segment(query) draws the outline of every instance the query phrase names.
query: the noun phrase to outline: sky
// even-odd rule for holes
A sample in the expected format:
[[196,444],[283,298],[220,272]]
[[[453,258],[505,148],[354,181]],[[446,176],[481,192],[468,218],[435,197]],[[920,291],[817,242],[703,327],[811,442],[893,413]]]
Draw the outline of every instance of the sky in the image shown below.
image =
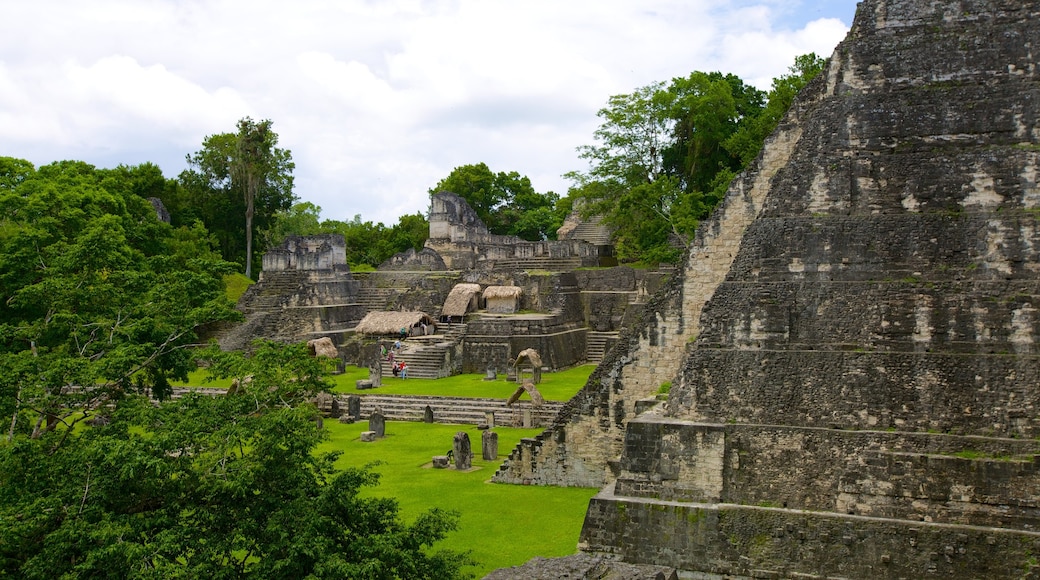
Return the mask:
[[0,155],[25,159],[38,166],[70,158],[106,168],[152,162],[173,178],[186,168],[185,156],[198,151],[207,135],[233,132],[239,118],[271,119],[281,147],[293,153],[296,196],[322,208],[321,219],[373,221],[393,226],[401,215],[427,212],[429,190],[458,166],[484,162],[495,172],[516,172],[529,177],[536,191],[566,194],[569,183],[562,174],[589,169],[575,149],[591,143],[608,97],[698,71],[732,73],[763,90],[802,54],[829,55],[850,29],[857,1],[853,0],[286,0],[0,0]]

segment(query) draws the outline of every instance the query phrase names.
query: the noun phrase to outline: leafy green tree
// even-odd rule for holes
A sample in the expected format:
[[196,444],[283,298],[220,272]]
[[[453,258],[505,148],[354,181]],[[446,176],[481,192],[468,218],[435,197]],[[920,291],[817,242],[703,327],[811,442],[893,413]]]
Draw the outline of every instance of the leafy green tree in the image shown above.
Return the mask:
[[741,126],[725,143],[726,149],[740,159],[742,168],[756,158],[762,147],[766,138],[773,132],[801,89],[823,70],[827,61],[813,53],[798,56],[786,75],[773,79],[764,109],[757,115]]
[[731,74],[695,72],[686,77],[640,87],[630,94],[611,96],[606,107],[597,114],[604,120],[594,134],[597,144],[579,147],[579,154],[591,164],[587,172],[571,172],[566,176],[575,183],[568,196],[584,200],[583,213],[599,215],[614,229],[616,253],[622,261],[675,262],[693,238],[699,222],[707,217],[724,195],[732,178],[756,156],[768,134],[774,129],[802,86],[822,69],[823,61],[812,54],[797,58],[791,74],[775,80],[767,102],[765,94]]
[[213,349],[203,354],[216,375],[246,377],[238,392],[217,398],[194,394],[156,406],[139,396],[127,396],[93,427],[70,433],[50,433],[38,439],[20,438],[0,448],[0,564],[0,575],[28,578],[81,577],[146,578],[270,578],[449,579],[462,577],[460,567],[471,562],[465,554],[431,549],[433,544],[457,526],[457,514],[434,509],[405,525],[393,499],[363,497],[362,490],[377,483],[378,476],[364,469],[334,470],[335,454],[316,452],[326,433],[316,426],[317,410],[305,401],[327,387],[320,361],[308,355],[305,345],[280,345],[258,342],[250,357]]
[[534,190],[529,178],[514,171],[493,173],[485,163],[457,167],[428,192],[432,195],[441,191],[449,191],[458,195],[467,201],[488,228],[490,233],[501,235],[514,235],[530,241],[555,239],[556,231],[562,223],[562,218],[558,218],[554,208],[559,199],[558,195],[552,192],[542,194]]
[[[429,236],[429,221],[420,213],[402,215],[398,222],[389,230],[390,246],[396,253],[405,251],[410,248],[419,251],[424,247],[425,242]],[[391,257],[387,256],[380,263]]]
[[175,229],[159,220],[151,204],[134,193],[134,184],[123,173],[96,169],[82,162],[65,161],[32,169],[30,165],[4,158],[0,163],[0,183],[12,184],[0,189],[0,293],[7,298],[0,303],[0,412],[11,418],[8,439],[19,433],[35,436],[84,420],[128,392],[148,389],[160,398],[168,395],[170,378],[184,378],[193,363],[188,347],[197,341],[196,330],[205,323],[237,317],[223,290],[222,274],[231,269],[211,248],[207,233],[199,227]]
[[[295,200],[292,171],[295,167],[290,151],[277,147],[278,136],[271,128],[273,124],[270,120],[254,121],[247,116],[237,123],[237,132],[212,135],[205,138],[202,149],[187,158],[190,168],[181,174],[180,180],[188,195],[198,207],[199,216],[209,229],[219,235],[225,258],[230,259],[238,252],[238,245],[231,240],[244,239],[244,266],[246,275],[252,278],[252,261],[254,257],[253,236],[254,225],[261,231],[268,229],[277,212],[289,209]],[[244,215],[244,224],[238,227],[235,222],[241,223]]]
[[300,202],[292,205],[289,209],[276,212],[275,218],[269,228],[263,232],[264,245],[269,248],[279,245],[290,235],[311,235],[323,233],[322,225],[320,219],[321,207],[309,202]]

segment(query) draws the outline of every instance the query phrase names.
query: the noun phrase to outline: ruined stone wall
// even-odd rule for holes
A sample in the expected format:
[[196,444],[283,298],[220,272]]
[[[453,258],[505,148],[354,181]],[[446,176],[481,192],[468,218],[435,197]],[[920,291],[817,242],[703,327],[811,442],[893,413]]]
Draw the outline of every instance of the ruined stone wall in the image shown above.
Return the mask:
[[1040,444],[1036,439],[1010,441],[967,436],[955,437],[925,433],[910,435],[892,431],[844,431],[837,433],[824,429],[769,425],[696,423],[685,421],[667,421],[635,419],[629,425],[614,495],[675,501],[753,505],[921,521],[1000,527],[1014,520],[1026,526],[1040,514],[1040,481],[1038,477]]
[[1036,578],[1036,555],[1040,550],[1040,534],[1033,532],[1014,532],[997,528],[951,525],[932,525],[926,530],[922,522],[822,513],[742,505],[668,502],[614,497],[609,488],[591,500],[579,547],[584,551],[606,554],[626,562],[647,563],[678,568],[692,578],[795,578],[804,579],[853,578],[891,580],[903,578]]
[[346,260],[345,243],[343,236],[338,234],[325,234],[306,236],[288,236],[281,246],[268,250],[264,255],[262,261],[263,271],[304,270],[314,271],[321,270],[338,270],[349,271]]

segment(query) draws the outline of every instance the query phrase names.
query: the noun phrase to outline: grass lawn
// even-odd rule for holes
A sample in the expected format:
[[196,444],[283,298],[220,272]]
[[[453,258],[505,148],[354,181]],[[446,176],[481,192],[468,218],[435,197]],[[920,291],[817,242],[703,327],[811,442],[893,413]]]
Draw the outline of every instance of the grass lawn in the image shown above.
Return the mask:
[[[335,385],[333,390],[338,393],[424,395],[508,399],[517,388],[517,384],[505,381],[505,375],[500,375],[496,381],[484,381],[484,374],[464,374],[438,379],[421,379],[415,378],[403,379],[387,376],[382,378],[382,387],[372,390],[360,391],[356,390],[356,380],[368,378],[368,369],[348,365],[345,373],[329,377]],[[543,373],[541,382],[537,388],[544,398],[551,401],[566,401],[573,397],[585,384],[595,365],[583,365],[557,372]],[[230,386],[230,379],[205,382],[205,371],[199,370],[190,374],[187,383],[173,382],[175,386],[197,386],[226,388]]]
[[[356,391],[356,379],[368,379],[368,370],[349,366],[346,373],[331,377],[336,384],[334,391],[340,393],[422,395],[431,395],[476,398],[491,398],[508,399],[518,387],[516,383],[506,381],[505,375],[499,375],[497,380],[487,381],[484,374],[464,374],[438,379],[402,379],[391,376],[383,376],[381,388],[370,391]],[[543,373],[541,383],[536,387],[546,400],[557,401],[566,401],[573,397],[585,384],[596,365],[582,365],[557,372]]]
[[[407,522],[433,506],[460,512],[459,530],[450,534],[439,546],[459,550],[469,550],[480,565],[467,570],[479,578],[496,568],[520,565],[535,556],[551,557],[574,554],[588,501],[598,489],[489,484],[490,478],[522,437],[534,437],[541,429],[498,428],[498,460],[486,462],[481,459],[481,431],[471,426],[432,424],[416,422],[386,422],[386,438],[370,443],[360,442],[360,432],[368,429],[367,420],[348,425],[326,420],[325,424],[331,436],[320,448],[324,451],[342,451],[337,466],[362,466],[378,461],[373,470],[381,475],[380,486],[365,492],[376,496],[395,497]],[[465,473],[450,469],[434,469],[429,466],[433,455],[443,455],[452,445],[454,435],[460,431],[468,432],[473,452],[473,470]]]
[[[599,489],[492,484],[488,481],[522,437],[535,437],[542,430],[498,427],[498,460],[487,462],[482,461],[481,432],[472,425],[450,425],[387,421],[386,437],[373,443],[361,443],[359,434],[369,428],[367,420],[349,425],[326,419],[325,425],[330,437],[319,450],[343,452],[336,466],[362,466],[381,461],[373,470],[381,475],[380,485],[365,493],[396,498],[407,522],[434,506],[460,513],[459,528],[438,545],[469,552],[480,564],[467,571],[479,578],[494,569],[520,565],[535,556],[550,557],[574,554],[588,501]],[[337,393],[438,395],[443,396],[508,398],[518,386],[501,375],[494,381],[484,381],[484,374],[468,374],[433,380],[384,377],[382,387],[369,391],[356,391],[356,379],[368,379],[368,369],[349,366],[344,374],[331,376]],[[543,374],[539,390],[547,400],[566,401],[581,389],[595,365],[584,365],[559,372]],[[430,466],[432,455],[444,455],[451,448],[454,435],[461,430],[469,434],[474,457],[472,471],[463,473],[450,469],[434,469]],[[228,388],[230,380],[204,382],[204,371],[192,372],[186,385]]]

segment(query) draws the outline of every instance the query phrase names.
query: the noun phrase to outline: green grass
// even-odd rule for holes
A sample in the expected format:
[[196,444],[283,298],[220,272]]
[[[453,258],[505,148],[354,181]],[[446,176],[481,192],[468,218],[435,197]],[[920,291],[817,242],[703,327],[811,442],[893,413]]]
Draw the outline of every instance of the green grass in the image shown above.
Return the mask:
[[[517,383],[505,381],[505,375],[499,375],[495,381],[484,380],[485,374],[463,374],[439,379],[397,378],[391,375],[382,377],[382,387],[373,390],[357,391],[356,386],[356,379],[368,379],[368,370],[348,366],[346,373],[331,377],[335,385],[334,391],[340,393],[452,396],[470,398],[495,398],[508,399],[518,387]],[[584,365],[552,373],[543,373],[541,383],[537,386],[538,390],[546,400],[557,401],[566,401],[573,397],[584,385],[595,366],[591,365]]]
[[[349,365],[345,373],[329,377],[335,385],[333,391],[339,393],[417,395],[449,396],[471,398],[494,398],[507,399],[518,388],[516,383],[506,381],[503,374],[493,381],[484,381],[484,374],[464,374],[438,379],[421,379],[415,378],[403,379],[387,376],[382,377],[382,387],[371,390],[357,391],[356,380],[369,378],[367,369]],[[583,365],[552,373],[543,373],[541,385],[536,386],[544,398],[551,401],[566,401],[573,397],[584,385],[595,365]],[[176,386],[197,386],[217,388],[226,388],[230,386],[230,379],[207,381],[205,371],[200,369],[189,374],[188,382],[171,382]]]
[[254,281],[245,276],[244,274],[237,273],[224,276],[225,288],[225,292],[227,297],[231,302],[236,303],[241,296]]
[[[535,437],[542,430],[498,427],[498,459],[488,462],[482,461],[481,432],[471,425],[451,425],[388,421],[385,438],[371,443],[361,443],[359,434],[369,428],[366,420],[349,425],[326,419],[325,425],[330,437],[318,450],[342,452],[336,467],[361,466],[381,462],[372,469],[381,476],[380,486],[365,492],[372,496],[395,497],[407,522],[434,506],[460,513],[459,528],[437,546],[470,552],[479,565],[467,570],[478,578],[497,568],[521,565],[535,556],[552,557],[574,554],[588,501],[599,489],[492,484],[488,481],[522,437]],[[433,380],[384,377],[382,388],[357,392],[355,380],[368,378],[368,369],[349,366],[344,374],[331,376],[337,393],[413,394],[470,397],[507,398],[517,389],[516,383],[507,382],[502,374],[496,381],[485,381],[483,374],[468,374]],[[543,373],[539,390],[547,400],[567,401],[584,385],[595,365],[585,365],[554,373]],[[428,467],[433,455],[443,455],[451,448],[455,433],[466,430],[470,437],[475,470],[465,473]],[[204,382],[205,372],[200,370],[190,374],[187,385],[227,388],[231,380]]]
[[[337,462],[337,467],[362,466],[379,461],[373,470],[381,475],[380,486],[365,492],[371,496],[396,497],[406,522],[434,506],[460,513],[459,529],[439,543],[438,547],[469,551],[479,565],[467,570],[479,578],[494,569],[519,565],[536,556],[553,557],[576,553],[578,539],[588,502],[598,489],[490,484],[490,478],[522,437],[534,437],[541,429],[498,428],[498,460],[486,462],[481,459],[481,432],[473,427],[412,422],[387,422],[385,439],[370,443],[360,442],[360,432],[368,429],[367,421],[351,424],[325,421],[330,437],[320,450],[344,452]],[[463,473],[452,469],[434,469],[429,466],[433,455],[445,455],[458,431],[468,432],[473,452],[473,471]]]

